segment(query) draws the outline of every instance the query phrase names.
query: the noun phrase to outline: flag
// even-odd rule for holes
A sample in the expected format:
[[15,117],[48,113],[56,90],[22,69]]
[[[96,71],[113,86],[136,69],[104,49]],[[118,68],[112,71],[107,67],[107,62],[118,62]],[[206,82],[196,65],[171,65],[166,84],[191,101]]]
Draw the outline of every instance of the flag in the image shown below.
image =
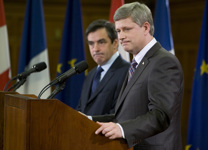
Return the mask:
[[3,91],[5,84],[9,81],[10,77],[10,57],[9,50],[8,39],[7,28],[6,24],[4,11],[3,0],[0,0],[0,54],[0,65],[1,63],[0,72],[0,91]]
[[[47,68],[44,70],[40,72],[31,74],[27,79],[27,80],[23,86],[18,90],[19,93],[24,94],[34,94],[37,96],[43,87],[47,85],[50,81],[49,67],[48,58],[48,52],[46,42],[45,27],[44,20],[43,7],[42,0],[27,0],[26,10],[25,14],[23,30],[20,48],[19,56],[18,69],[18,73],[24,72],[26,69],[30,69],[33,65],[40,62],[44,62],[47,64]],[[50,93],[50,89],[43,94],[43,98],[49,97]]]
[[[68,0],[64,26],[62,38],[61,49],[60,51],[59,62],[57,66],[57,77],[71,68],[77,63],[85,59],[84,48],[83,28],[82,23],[82,17],[80,0]],[[56,96],[55,97],[73,108],[77,108],[78,102],[80,98],[82,86],[85,77],[83,72],[82,74],[78,74],[71,77],[66,81],[66,85],[63,91],[62,91]]]
[[154,37],[155,37],[157,41],[159,41],[162,46],[167,50],[173,54],[175,54],[174,50],[172,34],[171,29],[170,15],[169,4],[169,0],[157,0],[156,3],[155,11],[154,16],[154,24],[155,30]]
[[[113,17],[115,12],[118,8],[124,4],[124,0],[111,0],[111,4],[109,17],[109,21],[114,23]],[[130,62],[130,57],[128,52],[126,52],[120,44],[120,41],[119,44],[118,50],[122,57],[123,58],[127,61]]]
[[197,59],[194,77],[192,90],[192,94],[191,105],[189,114],[188,133],[186,150],[207,150],[208,136],[208,118],[207,120],[208,112],[208,98],[207,94],[208,90],[208,42],[208,1],[206,0],[204,13],[201,31],[200,41]]

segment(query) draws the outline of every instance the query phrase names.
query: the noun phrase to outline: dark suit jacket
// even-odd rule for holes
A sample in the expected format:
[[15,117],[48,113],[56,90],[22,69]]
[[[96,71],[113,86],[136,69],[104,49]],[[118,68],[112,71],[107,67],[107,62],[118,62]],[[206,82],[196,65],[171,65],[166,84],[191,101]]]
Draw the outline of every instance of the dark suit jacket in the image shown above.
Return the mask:
[[116,101],[124,80],[129,68],[130,64],[121,58],[121,56],[118,56],[109,69],[97,87],[94,93],[90,96],[91,88],[92,83],[94,75],[96,71],[96,68],[89,72],[83,84],[82,93],[81,91],[81,96],[77,110],[82,112],[86,114],[87,115],[96,115],[109,114],[114,113]]
[[125,137],[130,148],[134,146],[134,149],[145,150],[182,150],[181,138],[181,134],[180,121],[182,98],[183,94],[184,84],[183,72],[180,64],[177,58],[173,55],[161,47],[160,43],[156,43],[147,53],[137,68],[131,79],[128,84],[127,77],[125,80],[120,93],[116,106],[114,115],[93,117],[93,121],[114,121],[120,123],[124,131]]

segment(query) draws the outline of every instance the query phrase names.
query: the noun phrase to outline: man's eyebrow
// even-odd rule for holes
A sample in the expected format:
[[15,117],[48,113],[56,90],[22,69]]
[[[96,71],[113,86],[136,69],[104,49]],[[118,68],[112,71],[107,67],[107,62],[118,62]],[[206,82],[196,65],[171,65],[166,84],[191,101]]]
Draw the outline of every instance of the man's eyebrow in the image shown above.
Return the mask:
[[91,41],[87,40],[88,43],[92,43],[97,42],[106,41],[106,39],[104,38],[102,38],[96,41]]
[[100,39],[96,42],[106,41],[106,39],[102,38],[103,39]]
[[87,43],[93,43],[93,41],[91,41],[87,40]]

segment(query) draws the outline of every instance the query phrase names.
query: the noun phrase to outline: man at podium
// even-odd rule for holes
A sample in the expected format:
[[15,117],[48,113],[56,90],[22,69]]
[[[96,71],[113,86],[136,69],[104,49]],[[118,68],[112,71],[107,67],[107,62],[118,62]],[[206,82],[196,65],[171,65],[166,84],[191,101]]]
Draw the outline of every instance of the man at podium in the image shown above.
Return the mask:
[[125,138],[129,147],[133,147],[137,150],[182,150],[181,137],[181,129],[180,125],[181,109],[184,85],[184,81],[182,68],[176,56],[165,50],[153,36],[154,32],[154,27],[152,15],[150,9],[145,5],[138,2],[133,3],[125,4],[116,11],[114,15],[115,26],[118,34],[118,38],[125,51],[133,54],[133,59],[131,67],[129,70],[128,78],[126,78],[120,92],[115,108],[115,113],[111,115],[95,116],[92,117],[93,121],[97,121],[100,126],[95,132],[95,134],[103,134],[110,139]]

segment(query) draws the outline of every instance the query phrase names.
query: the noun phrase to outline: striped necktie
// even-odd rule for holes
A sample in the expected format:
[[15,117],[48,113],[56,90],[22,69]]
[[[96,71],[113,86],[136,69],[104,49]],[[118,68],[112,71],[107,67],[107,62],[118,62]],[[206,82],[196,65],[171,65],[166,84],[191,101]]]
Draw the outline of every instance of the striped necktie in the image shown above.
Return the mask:
[[129,82],[132,76],[136,69],[137,63],[135,60],[136,59],[133,59],[129,70],[128,82]]
[[91,94],[94,92],[97,86],[100,81],[101,72],[103,71],[102,67],[98,67],[98,68],[94,76],[92,85],[91,90]]

